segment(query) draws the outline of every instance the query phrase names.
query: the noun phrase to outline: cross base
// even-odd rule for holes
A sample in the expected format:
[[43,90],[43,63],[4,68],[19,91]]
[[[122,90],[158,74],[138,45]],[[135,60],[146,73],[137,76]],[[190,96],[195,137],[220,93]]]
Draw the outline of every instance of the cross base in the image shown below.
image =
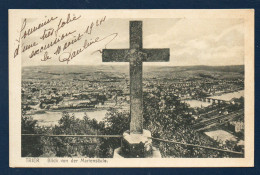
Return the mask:
[[122,147],[118,148],[114,150],[114,158],[160,158],[161,156],[160,152],[155,148],[152,145],[151,133],[147,130],[143,130],[143,134],[133,134],[128,131],[124,132],[123,136]]
[[[154,147],[152,147],[152,155],[148,157],[145,158],[162,158],[161,155],[160,151],[156,148]],[[120,147],[116,149],[115,148],[113,158],[130,158],[128,157],[124,157],[122,152],[122,148]]]

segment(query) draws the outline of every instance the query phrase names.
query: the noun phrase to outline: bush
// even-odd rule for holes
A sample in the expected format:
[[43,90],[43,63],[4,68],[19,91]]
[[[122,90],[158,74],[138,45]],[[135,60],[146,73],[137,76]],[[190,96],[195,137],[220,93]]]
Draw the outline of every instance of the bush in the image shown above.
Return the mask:
[[[36,136],[22,136],[21,139],[21,151],[22,157],[39,157],[43,153],[42,149],[41,138]],[[38,130],[37,121],[32,119],[33,118],[29,117],[22,116],[21,125],[22,129],[21,133],[24,134],[37,134],[38,132]]]

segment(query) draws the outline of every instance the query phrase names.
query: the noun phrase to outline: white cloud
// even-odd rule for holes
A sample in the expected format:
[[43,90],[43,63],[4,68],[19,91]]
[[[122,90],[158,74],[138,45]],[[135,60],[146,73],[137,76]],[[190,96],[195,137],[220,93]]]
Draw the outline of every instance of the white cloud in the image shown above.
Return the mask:
[[[244,29],[243,20],[237,19],[143,19],[143,44],[144,48],[170,48],[170,65],[221,65],[244,64]],[[108,48],[129,48],[129,22],[121,19],[109,19],[99,28],[93,34],[93,36],[87,36],[88,39],[95,36],[99,36],[100,37],[108,35],[115,32],[118,33],[117,38],[109,44]],[[91,46],[88,51],[83,53],[69,63],[74,64],[102,64],[101,54],[97,54],[91,55],[92,50],[96,50]],[[29,59],[29,51],[23,55],[23,60],[24,64],[39,64],[39,58]],[[46,62],[40,62],[40,64],[57,64],[57,59]],[[82,42],[81,41],[68,50],[76,49],[82,45]],[[105,43],[101,42],[95,45],[97,48],[103,48]],[[81,31],[85,28],[82,26],[72,26],[79,31]],[[87,24],[90,22],[84,22],[84,19],[81,24]],[[53,52],[56,47],[49,51]]]

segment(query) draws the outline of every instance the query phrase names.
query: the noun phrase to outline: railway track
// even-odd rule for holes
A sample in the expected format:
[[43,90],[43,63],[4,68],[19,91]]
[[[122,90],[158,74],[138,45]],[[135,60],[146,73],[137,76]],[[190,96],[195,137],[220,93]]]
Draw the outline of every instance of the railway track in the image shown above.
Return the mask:
[[243,115],[243,111],[242,109],[231,113],[227,115],[221,115],[208,119],[201,121],[200,122],[193,125],[193,129],[196,129],[194,130],[199,131],[211,128],[212,127],[217,125],[221,125],[227,122],[231,121],[235,118],[239,116]]

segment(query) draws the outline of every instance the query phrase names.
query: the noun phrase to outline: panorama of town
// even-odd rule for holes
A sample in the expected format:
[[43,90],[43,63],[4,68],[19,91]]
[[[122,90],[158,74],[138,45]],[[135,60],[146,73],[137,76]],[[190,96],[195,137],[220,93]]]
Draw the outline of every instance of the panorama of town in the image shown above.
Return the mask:
[[[193,132],[197,132],[204,135],[203,139],[207,140],[212,140],[217,143],[220,148],[243,152],[244,146],[244,66],[208,66],[166,67],[144,66],[143,79],[143,89],[144,93],[151,95],[159,93],[161,97],[166,96],[174,97],[180,101],[180,104],[186,104],[185,113],[185,117],[189,117],[192,122],[191,128]],[[24,116],[29,116],[38,121],[38,125],[43,126],[52,126],[57,125],[63,111],[67,111],[76,117],[81,118],[86,114],[91,118],[95,118],[98,122],[103,120],[109,108],[113,108],[119,111],[129,111],[130,104],[129,89],[129,69],[127,65],[119,66],[102,65],[98,66],[44,66],[22,67],[22,111],[26,111]],[[181,134],[185,137],[189,137],[184,130],[173,138],[178,141],[182,141]],[[173,112],[178,106],[171,106]],[[160,105],[164,105],[165,101],[162,99]],[[201,145],[208,143],[205,140]]]

